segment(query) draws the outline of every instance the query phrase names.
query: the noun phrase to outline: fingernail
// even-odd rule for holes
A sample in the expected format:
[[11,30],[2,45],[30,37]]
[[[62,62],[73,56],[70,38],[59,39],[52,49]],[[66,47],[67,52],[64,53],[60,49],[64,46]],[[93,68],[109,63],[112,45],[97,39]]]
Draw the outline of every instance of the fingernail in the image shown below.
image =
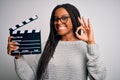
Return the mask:
[[17,45],[19,45],[19,43],[17,42],[14,43]]
[[18,45],[16,48],[17,49],[19,49]]

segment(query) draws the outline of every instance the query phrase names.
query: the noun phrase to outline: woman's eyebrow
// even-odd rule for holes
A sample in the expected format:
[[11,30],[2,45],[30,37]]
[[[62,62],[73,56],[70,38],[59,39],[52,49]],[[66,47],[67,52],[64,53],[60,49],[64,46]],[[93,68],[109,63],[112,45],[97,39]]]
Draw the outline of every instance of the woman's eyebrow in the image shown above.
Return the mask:
[[[69,14],[64,14],[60,17],[65,16],[69,16]],[[57,17],[59,16],[55,16],[53,17]]]

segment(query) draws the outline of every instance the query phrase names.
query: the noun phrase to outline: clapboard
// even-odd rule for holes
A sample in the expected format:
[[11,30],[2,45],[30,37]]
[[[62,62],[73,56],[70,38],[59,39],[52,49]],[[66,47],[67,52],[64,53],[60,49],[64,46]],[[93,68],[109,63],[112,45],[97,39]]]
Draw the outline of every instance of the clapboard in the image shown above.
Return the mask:
[[11,52],[11,55],[18,55],[33,54],[40,54],[41,52],[41,31],[39,30],[34,30],[36,29],[30,30],[16,30],[19,28],[26,25],[27,24],[39,18],[38,17],[37,15],[34,16],[26,20],[21,23],[16,25],[9,29],[10,36],[12,36],[11,40],[12,42],[16,42],[19,44],[15,45],[19,47],[18,49]]

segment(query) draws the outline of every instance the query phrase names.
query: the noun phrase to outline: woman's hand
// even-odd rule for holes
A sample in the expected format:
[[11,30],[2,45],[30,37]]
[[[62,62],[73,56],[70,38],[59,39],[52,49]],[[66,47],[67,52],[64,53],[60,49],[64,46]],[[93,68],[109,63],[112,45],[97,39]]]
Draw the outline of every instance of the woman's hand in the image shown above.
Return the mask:
[[[16,42],[11,42],[11,40],[12,36],[9,36],[8,39],[7,51],[9,55],[11,55],[11,51],[16,50],[20,47],[16,46],[18,43]],[[17,57],[17,59],[21,57],[21,55],[14,55],[16,59]]]
[[[78,27],[76,31],[76,35],[78,38],[79,39],[84,41],[88,43],[89,44],[95,44],[94,36],[92,26],[90,22],[90,19],[87,20],[87,22],[83,16],[82,19],[78,18],[78,19],[81,24],[82,25]],[[81,35],[79,34],[78,33],[79,30],[82,30],[83,32]]]

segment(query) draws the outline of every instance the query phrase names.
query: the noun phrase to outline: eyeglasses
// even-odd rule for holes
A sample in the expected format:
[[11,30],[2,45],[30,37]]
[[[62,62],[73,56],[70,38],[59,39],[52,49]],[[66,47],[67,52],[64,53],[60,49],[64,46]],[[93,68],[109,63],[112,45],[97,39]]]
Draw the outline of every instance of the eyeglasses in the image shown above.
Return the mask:
[[68,18],[71,18],[68,16],[63,16],[60,18],[56,17],[54,18],[54,22],[57,23],[60,19],[61,23],[65,24],[66,22],[67,24]]

